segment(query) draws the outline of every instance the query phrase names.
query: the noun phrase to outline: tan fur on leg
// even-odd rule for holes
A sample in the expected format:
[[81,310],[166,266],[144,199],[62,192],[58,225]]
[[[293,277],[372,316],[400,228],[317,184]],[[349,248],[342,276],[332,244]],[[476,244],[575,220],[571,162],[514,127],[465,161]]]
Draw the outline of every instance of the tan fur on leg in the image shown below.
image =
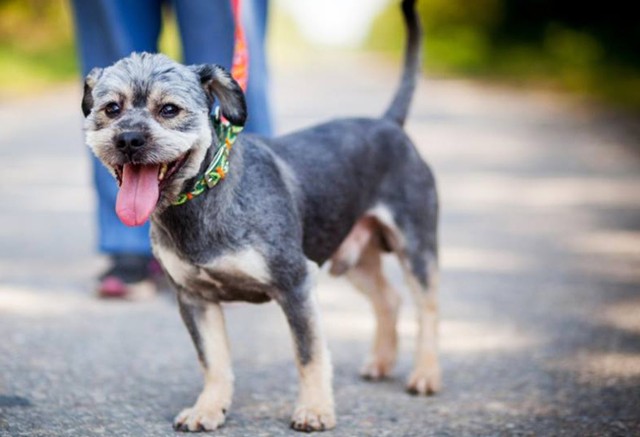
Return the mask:
[[197,320],[202,349],[205,361],[203,366],[205,383],[203,390],[193,407],[185,409],[175,418],[174,423],[175,428],[182,431],[209,431],[217,428],[224,423],[226,411],[230,407],[233,391],[233,375],[229,348],[222,310],[219,304],[208,304],[202,316]]
[[328,430],[334,428],[336,424],[332,386],[332,367],[328,350],[321,326],[318,305],[315,295],[315,284],[318,268],[314,263],[308,262],[309,277],[308,286],[314,288],[309,291],[308,303],[308,320],[312,334],[311,361],[303,364],[296,347],[296,364],[298,369],[300,382],[298,398],[291,421],[291,425],[295,430],[308,432]]
[[322,338],[317,338],[313,353],[313,360],[303,365],[299,362],[297,363],[300,379],[299,395],[293,415],[291,424],[294,429],[302,431],[320,431],[335,428],[336,422],[332,389],[332,369],[329,352]]
[[390,285],[386,279],[382,270],[381,253],[378,245],[373,240],[363,251],[361,257],[356,267],[347,272],[347,276],[354,286],[369,298],[373,308],[376,320],[376,325],[374,339],[371,351],[361,370],[361,374],[364,378],[375,380],[381,379],[389,375],[395,364],[397,356],[398,340],[397,327],[398,311],[400,307],[400,298],[397,292]]
[[426,395],[433,394],[441,390],[441,375],[438,358],[437,334],[438,328],[438,304],[437,300],[438,278],[437,262],[433,261],[429,263],[428,285],[425,289],[411,272],[408,266],[405,266],[407,281],[412,291],[416,304],[418,319],[418,332],[414,364],[414,368],[407,382],[407,389],[411,394]]

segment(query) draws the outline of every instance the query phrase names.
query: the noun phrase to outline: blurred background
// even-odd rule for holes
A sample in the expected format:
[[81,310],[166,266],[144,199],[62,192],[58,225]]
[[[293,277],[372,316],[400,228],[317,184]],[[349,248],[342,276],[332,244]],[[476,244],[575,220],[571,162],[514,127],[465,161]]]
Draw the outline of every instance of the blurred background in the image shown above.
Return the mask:
[[[513,435],[640,436],[640,27],[627,2],[615,0],[603,3],[551,0],[418,0],[425,29],[424,69],[405,128],[437,176],[441,200],[441,310],[440,340],[445,390],[433,398],[416,399],[403,393],[404,381],[411,368],[415,329],[413,307],[397,266],[391,260],[384,266],[403,297],[399,329],[401,344],[397,368],[388,380],[373,385],[358,379],[358,368],[369,349],[374,325],[368,302],[345,281],[322,275],[318,294],[334,364],[339,426],[330,436],[448,436]],[[169,425],[175,413],[193,402],[202,385],[197,359],[170,292],[144,302],[96,299],[94,280],[107,264],[96,252],[95,208],[89,154],[82,137],[81,91],[69,4],[63,0],[0,0],[0,411],[0,436],[175,436]],[[268,38],[272,106],[278,134],[339,116],[379,116],[392,96],[399,76],[404,33],[396,1],[383,0],[273,0]],[[255,305],[232,304],[225,311],[237,378],[234,405],[219,436],[292,436],[286,429],[296,391],[296,374],[286,322],[275,304]],[[176,26],[168,10],[160,45],[170,56],[181,59]]]
[[[640,27],[625,0],[612,0],[605,5],[574,0],[422,0],[418,5],[427,36],[424,48],[425,71],[430,75],[474,77],[513,84],[561,89],[592,97],[613,105],[640,110]],[[0,96],[28,93],[38,88],[76,79],[78,75],[69,5],[66,0],[0,0]],[[276,62],[291,53],[291,47],[307,47],[375,51],[397,56],[403,41],[402,21],[391,1],[385,0],[329,0],[325,2],[281,0],[273,3],[269,33],[270,49]],[[168,12],[161,46],[164,51],[179,59],[180,49],[173,17]]]

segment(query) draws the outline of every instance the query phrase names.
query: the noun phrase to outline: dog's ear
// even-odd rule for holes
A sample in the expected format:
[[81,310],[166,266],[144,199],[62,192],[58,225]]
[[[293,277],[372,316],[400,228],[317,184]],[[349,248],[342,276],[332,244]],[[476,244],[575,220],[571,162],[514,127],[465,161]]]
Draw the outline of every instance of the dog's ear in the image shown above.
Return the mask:
[[224,68],[218,65],[212,64],[206,64],[202,65],[195,65],[190,67],[198,76],[211,106],[216,98],[219,100],[222,115],[234,125],[244,126],[247,116],[247,111],[245,97],[242,88]]
[[94,104],[92,92],[95,85],[98,80],[102,74],[103,69],[99,68],[93,68],[89,73],[85,79],[84,86],[84,92],[81,106],[84,116],[87,117],[90,113]]

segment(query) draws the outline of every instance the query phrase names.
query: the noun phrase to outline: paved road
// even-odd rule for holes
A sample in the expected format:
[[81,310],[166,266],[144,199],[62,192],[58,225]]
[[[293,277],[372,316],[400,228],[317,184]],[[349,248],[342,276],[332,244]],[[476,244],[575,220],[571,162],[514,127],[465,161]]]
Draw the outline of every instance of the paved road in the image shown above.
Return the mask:
[[[445,385],[442,394],[428,399],[411,398],[401,390],[411,364],[410,351],[415,332],[409,298],[405,299],[401,327],[402,357],[392,379],[375,385],[358,380],[357,371],[371,337],[372,319],[366,302],[343,281],[322,279],[321,302],[334,362],[339,425],[332,436],[640,435],[640,161],[631,148],[635,140],[575,102],[546,94],[507,90],[460,81],[432,79],[421,83],[408,129],[436,171],[442,195],[442,304],[441,345]],[[79,90],[69,87],[34,98],[0,104],[0,389],[0,436],[173,436],[169,421],[181,408],[192,403],[201,386],[195,354],[170,296],[139,303],[97,301],[90,293],[92,279],[105,262],[93,254],[92,198],[87,157],[80,136]],[[283,318],[275,306],[232,305],[227,312],[237,379],[234,406],[219,436],[266,436],[295,435],[286,428],[295,395],[295,376],[289,335]],[[377,115],[388,101],[395,79],[395,69],[374,59],[351,57],[338,61],[318,56],[310,66],[290,64],[275,71],[274,94],[280,131],[286,131],[337,115]],[[386,266],[395,278],[397,265]]]

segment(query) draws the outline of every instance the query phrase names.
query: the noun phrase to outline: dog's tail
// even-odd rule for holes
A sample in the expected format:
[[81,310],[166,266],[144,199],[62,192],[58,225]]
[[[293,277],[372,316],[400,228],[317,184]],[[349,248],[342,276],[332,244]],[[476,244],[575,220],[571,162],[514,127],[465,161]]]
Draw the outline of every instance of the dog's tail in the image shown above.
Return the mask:
[[416,0],[402,0],[402,7],[407,33],[407,42],[405,50],[404,65],[402,77],[398,88],[391,104],[384,114],[383,118],[389,118],[402,126],[407,116],[416,85],[418,74],[420,69],[421,57],[421,40],[422,34],[421,27],[418,15],[415,9]]

